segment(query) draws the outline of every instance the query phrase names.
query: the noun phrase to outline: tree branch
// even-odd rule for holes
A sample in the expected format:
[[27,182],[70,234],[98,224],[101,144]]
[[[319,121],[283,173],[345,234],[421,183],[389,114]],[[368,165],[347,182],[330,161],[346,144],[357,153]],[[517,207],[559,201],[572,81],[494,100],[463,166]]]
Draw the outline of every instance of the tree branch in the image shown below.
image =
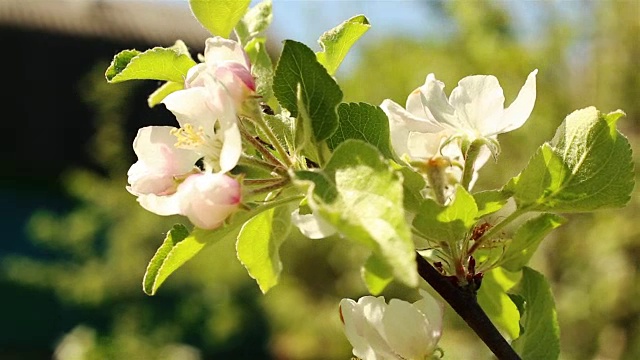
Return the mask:
[[416,254],[417,267],[419,275],[431,285],[469,326],[489,348],[499,360],[522,360],[519,356],[502,336],[479,305],[474,295],[470,292],[466,291],[455,285],[448,279],[437,271],[434,267],[419,254]]

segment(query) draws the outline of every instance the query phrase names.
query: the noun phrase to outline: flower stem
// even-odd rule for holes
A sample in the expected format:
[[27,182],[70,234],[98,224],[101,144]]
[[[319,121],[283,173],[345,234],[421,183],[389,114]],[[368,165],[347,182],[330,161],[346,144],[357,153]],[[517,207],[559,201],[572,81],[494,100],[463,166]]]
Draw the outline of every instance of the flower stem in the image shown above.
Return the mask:
[[274,172],[282,176],[288,176],[287,172],[284,167],[278,166],[268,162],[262,160],[252,156],[245,155],[243,154],[239,160],[239,164],[249,166],[266,170],[270,172]]
[[475,162],[478,156],[483,145],[483,142],[475,141],[471,143],[465,155],[465,159],[464,170],[461,185],[468,191],[472,178],[473,180]]
[[264,120],[262,111],[259,105],[256,100],[255,105],[256,106],[252,106],[252,115],[251,119],[264,133],[267,137],[267,139],[270,143],[280,155],[284,163],[288,167],[292,167],[292,162],[289,155],[273,132],[273,130],[268,126]]
[[251,143],[263,156],[268,162],[278,167],[285,168],[284,164],[271,153],[261,142],[256,139],[243,128],[241,126],[241,133],[244,139]]
[[509,224],[526,212],[526,210],[522,209],[518,209],[512,213],[505,219],[489,229],[479,238],[475,240],[474,244],[471,246],[467,252],[468,256],[473,254],[477,250],[481,247],[486,240],[491,238]]
[[249,191],[250,195],[255,195],[263,193],[267,193],[275,190],[280,189],[289,183],[289,179],[284,178],[286,179],[281,179],[281,181],[267,185],[263,187],[254,189]]
[[455,285],[438,271],[426,260],[417,252],[416,257],[418,273],[435,291],[439,293],[442,297],[482,340],[499,360],[522,360],[514,350],[493,324],[486,314],[479,305],[474,294]]

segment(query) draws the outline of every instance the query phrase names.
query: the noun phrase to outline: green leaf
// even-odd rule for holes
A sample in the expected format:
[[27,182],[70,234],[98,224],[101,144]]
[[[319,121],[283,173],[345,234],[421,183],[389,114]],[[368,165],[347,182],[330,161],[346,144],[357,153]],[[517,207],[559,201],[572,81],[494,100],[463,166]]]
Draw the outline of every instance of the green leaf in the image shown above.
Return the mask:
[[228,38],[236,25],[245,14],[250,4],[250,0],[189,0],[189,5],[193,14],[203,27],[207,29],[212,35]]
[[425,199],[421,194],[421,190],[425,188],[426,184],[424,177],[408,167],[404,166],[399,166],[399,170],[403,178],[403,186],[404,190],[403,203],[406,211],[414,213],[418,213],[421,206]]
[[336,27],[324,33],[319,40],[320,45],[323,50],[316,54],[318,60],[327,70],[329,74],[334,75],[339,66],[353,45],[362,35],[368,31],[371,26],[367,18],[363,15],[357,15],[343,22]]
[[151,108],[160,103],[161,103],[164,98],[173,92],[184,89],[184,82],[176,82],[168,81],[162,85],[151,94],[148,98],[148,106]]
[[338,126],[338,117],[336,108],[342,99],[343,94],[338,85],[321,64],[317,62],[315,55],[312,50],[303,44],[292,40],[285,40],[283,50],[277,65],[273,85],[274,95],[282,106],[290,112],[292,117],[298,117],[299,110],[298,97],[298,89],[300,89],[300,95],[304,109],[311,121],[312,128],[315,142],[319,142],[328,138],[334,133]]
[[328,144],[331,149],[335,149],[339,144],[348,139],[353,139],[362,140],[376,147],[387,159],[394,159],[394,153],[391,146],[389,124],[388,118],[384,112],[380,107],[364,103],[342,103],[337,107],[339,123],[336,132],[328,139]]
[[544,213],[534,218],[529,220],[515,231],[512,242],[509,245],[501,261],[501,266],[510,271],[518,271],[526,265],[535,252],[542,240],[554,229],[560,226],[566,222],[565,218],[558,215],[548,213]]
[[528,267],[524,267],[522,278],[516,287],[511,292],[524,298],[524,314],[521,319],[521,324],[525,332],[511,344],[523,360],[535,360],[542,359],[549,360],[558,359],[560,351],[559,328],[553,295],[549,285],[542,274]]
[[152,80],[170,81],[183,83],[189,69],[197,63],[191,57],[185,45],[182,41],[178,40],[172,47],[167,48],[155,47],[144,52],[136,50],[124,50],[117,54],[113,59],[105,74],[106,79],[110,83],[116,83],[124,81],[145,79]]
[[508,193],[498,190],[491,190],[487,191],[484,191],[473,194],[476,203],[478,208],[477,218],[479,219],[485,216],[496,212],[502,208],[507,202],[510,197]]
[[212,230],[207,230],[196,228],[189,234],[187,229],[182,225],[175,225],[169,233],[149,263],[143,281],[143,291],[149,295],[154,295],[165,280],[174,272],[207,246],[236,234],[244,223],[263,212],[278,206],[293,202],[298,202],[301,198],[297,196],[266,203],[249,211],[235,213],[223,226]]
[[505,188],[515,197],[518,208],[533,211],[579,212],[623,206],[629,201],[634,185],[634,174],[631,149],[628,141],[614,126],[623,113],[619,111],[603,115],[592,106],[570,114],[559,128],[552,141],[541,146],[520,175],[510,181]]
[[403,190],[401,176],[384,159],[375,147],[358,140],[347,140],[338,146],[326,166],[324,175],[312,171],[296,172],[295,183],[302,188],[309,186],[308,180],[313,181],[313,185],[309,189],[315,195],[309,199],[309,205],[344,236],[368,247],[391,267],[394,277],[410,286],[416,286],[418,279],[415,261],[415,253],[409,226],[405,221],[403,205]]
[[282,267],[279,254],[279,248],[289,234],[291,227],[290,217],[293,209],[289,206],[282,206],[264,212],[256,216],[244,224],[238,236],[236,246],[237,254],[238,258],[247,270],[250,276],[256,280],[262,292],[265,293],[271,288],[277,284]]
[[184,225],[176,224],[168,233],[163,243],[157,251],[149,263],[143,279],[143,291],[148,295],[154,295],[165,280],[175,271],[203,249],[206,246],[214,243],[224,238],[239,226],[224,226],[213,231],[209,231],[196,228],[190,234]]
[[[265,0],[250,8],[236,27],[236,32],[239,33],[240,42],[244,44],[252,38],[256,37],[267,29],[271,23],[273,18],[272,11],[272,0]],[[243,29],[240,32],[239,29]]]
[[380,294],[393,279],[393,270],[378,254],[372,254],[367,260],[362,269],[362,274],[363,280],[370,294],[376,296]]
[[251,70],[252,74],[255,78],[256,84],[256,93],[262,97],[261,101],[266,102],[272,97],[272,88],[274,72],[271,58],[267,51],[265,46],[266,40],[265,38],[254,38],[244,48],[249,58],[252,65]]
[[450,244],[454,244],[465,238],[476,222],[478,210],[474,199],[462,186],[457,185],[454,201],[443,207],[431,199],[426,199],[423,203],[413,222],[413,227],[421,233],[421,235],[437,244],[444,241]]
[[516,339],[520,334],[520,325],[519,327],[520,315],[518,309],[506,292],[513,287],[518,281],[519,273],[512,273],[500,268],[496,268],[485,273],[478,294],[478,302],[483,309],[494,324],[499,329],[512,339]]

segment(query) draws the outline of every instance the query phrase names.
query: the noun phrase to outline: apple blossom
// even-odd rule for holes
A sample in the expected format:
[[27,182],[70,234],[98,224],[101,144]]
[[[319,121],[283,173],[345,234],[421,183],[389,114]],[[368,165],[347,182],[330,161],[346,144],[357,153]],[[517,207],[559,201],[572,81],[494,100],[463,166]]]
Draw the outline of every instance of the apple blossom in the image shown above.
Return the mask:
[[176,117],[181,127],[173,132],[178,140],[176,146],[183,149],[189,149],[197,153],[202,157],[205,168],[217,172],[227,172],[236,166],[242,152],[241,138],[235,105],[225,88],[218,82],[210,78],[205,78],[205,86],[189,88],[171,93],[162,101],[165,105]]
[[445,96],[443,83],[435,78],[434,74],[428,74],[425,84],[413,91],[407,98],[406,110],[396,103],[388,99],[384,100],[381,106],[390,119],[390,126],[393,148],[401,155],[407,154],[410,158],[424,159],[435,155],[451,137],[460,137],[470,143],[478,139],[491,140],[501,133],[505,133],[521,127],[530,115],[536,99],[536,85],[535,78],[538,70],[534,70],[529,75],[517,97],[509,107],[505,109],[503,91],[495,77],[490,75],[480,75],[468,76],[459,81],[458,86],[453,90],[449,99]]
[[188,217],[193,224],[204,229],[213,229],[219,227],[228,216],[236,211],[241,201],[241,191],[240,184],[233,178],[224,174],[204,172],[203,173],[193,174],[186,178],[184,182],[179,185],[176,195],[179,195],[179,204],[180,214]]
[[138,158],[137,162],[132,165],[127,173],[129,185],[126,190],[137,196],[149,194],[158,195],[168,195],[174,193],[177,189],[178,183],[177,179],[185,176],[194,171],[196,162],[201,156],[192,151],[174,147],[176,139],[172,132],[176,128],[165,126],[150,126],[139,129],[133,144],[134,151]]
[[443,315],[443,306],[426,291],[420,289],[421,299],[412,304],[403,300],[393,299],[386,305],[384,297],[365,296],[356,301],[349,299],[343,299],[340,303],[340,312],[346,336],[353,347],[353,354],[362,360],[417,360],[427,359],[433,355],[438,341],[441,335]]
[[212,77],[222,83],[233,99],[238,107],[247,96],[256,90],[256,86],[255,81],[251,73],[251,65],[248,57],[241,46],[235,41],[216,36],[205,40],[204,62],[193,66],[188,72],[185,83],[186,88],[200,87],[205,86],[206,79]]

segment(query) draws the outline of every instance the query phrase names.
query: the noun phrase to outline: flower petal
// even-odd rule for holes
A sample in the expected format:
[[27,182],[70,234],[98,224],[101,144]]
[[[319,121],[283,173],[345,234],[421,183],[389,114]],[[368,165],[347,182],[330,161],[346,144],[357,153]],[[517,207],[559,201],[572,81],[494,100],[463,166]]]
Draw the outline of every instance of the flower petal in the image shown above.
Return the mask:
[[138,196],[137,200],[142,207],[147,210],[158,215],[165,216],[180,214],[180,195],[176,193],[170,195],[160,196],[153,194],[143,194]]
[[214,229],[220,226],[226,218],[238,208],[241,200],[241,193],[240,184],[234,179],[221,173],[210,173],[206,172],[191,175],[179,186],[176,193],[180,198],[180,213],[188,217],[191,222],[198,227],[205,229]]
[[496,77],[489,75],[476,75],[472,76],[468,76],[459,81],[458,85],[452,92],[450,98],[450,103],[455,109],[462,130],[475,131],[480,133],[479,135],[486,135],[486,132],[496,128],[496,124],[501,118],[504,108],[504,95],[502,90]]
[[344,325],[344,331],[347,338],[353,348],[353,354],[362,359],[375,359],[376,355],[373,349],[369,344],[368,340],[363,336],[364,328],[369,326],[363,316],[359,305],[353,299],[342,299],[340,303],[340,312]]
[[407,110],[415,114],[421,108],[427,119],[433,119],[433,122],[440,124],[441,127],[445,128],[448,126],[455,128],[460,126],[459,122],[456,117],[455,110],[449,102],[444,92],[444,83],[436,79],[434,74],[432,73],[427,76],[424,84],[410,95],[407,101]]
[[216,37],[208,38],[205,42],[205,48],[204,55],[207,66],[218,66],[219,63],[227,61],[232,61],[240,63],[249,70],[251,69],[250,61],[240,44],[234,41],[217,36]]
[[501,120],[493,134],[504,133],[520,128],[530,116],[534,106],[536,98],[536,75],[538,71],[537,69],[529,74],[526,81],[515,100],[512,103],[503,113]]
[[392,299],[386,309],[383,320],[385,337],[389,345],[395,353],[399,355],[404,359],[423,359],[432,354],[435,349],[437,341],[432,335],[430,329],[428,320],[424,314],[419,311],[410,303],[397,299]]
[[213,126],[212,112],[209,103],[210,92],[204,87],[193,87],[173,92],[163,99],[162,103],[175,115],[181,127],[183,127],[187,124],[192,124],[196,129],[200,127],[206,129]]
[[425,315],[429,323],[429,327],[431,331],[431,336],[435,338],[437,342],[441,335],[443,323],[444,309],[443,303],[437,300],[426,291],[422,289],[418,290],[423,298],[412,304],[416,309]]

